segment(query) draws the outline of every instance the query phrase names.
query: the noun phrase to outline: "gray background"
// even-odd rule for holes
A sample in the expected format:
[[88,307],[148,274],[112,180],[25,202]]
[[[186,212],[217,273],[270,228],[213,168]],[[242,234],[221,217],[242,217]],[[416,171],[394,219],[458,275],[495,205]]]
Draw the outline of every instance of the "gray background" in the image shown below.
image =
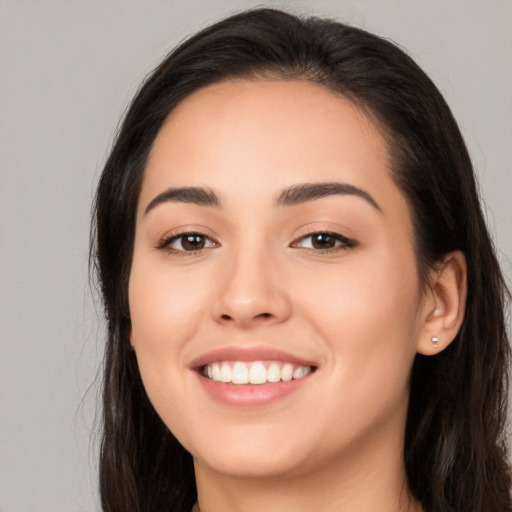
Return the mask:
[[[96,0],[80,1],[52,0],[0,0],[0,493],[0,512],[97,510],[95,414],[98,389],[96,377],[103,345],[101,319],[87,286],[87,252],[90,206],[93,190],[120,117],[141,79],[182,38],[231,11],[265,3],[249,1]],[[266,2],[306,13],[335,16],[400,42],[431,76],[447,98],[463,130],[477,168],[488,211],[489,220],[509,282],[512,275],[512,220],[509,210],[512,193],[512,2],[508,0],[353,0]]]

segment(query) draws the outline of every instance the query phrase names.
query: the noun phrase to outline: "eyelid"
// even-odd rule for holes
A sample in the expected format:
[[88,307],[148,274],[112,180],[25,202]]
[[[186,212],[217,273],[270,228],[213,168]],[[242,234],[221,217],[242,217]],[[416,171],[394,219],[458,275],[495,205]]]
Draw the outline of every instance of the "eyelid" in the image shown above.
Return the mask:
[[331,229],[314,229],[297,237],[290,245],[290,247],[301,248],[299,244],[301,242],[316,235],[325,235],[334,238],[336,242],[334,247],[322,249],[323,248],[306,247],[302,247],[304,250],[319,254],[326,253],[333,253],[342,250],[350,249],[355,247],[359,244],[355,240]]
[[[189,227],[185,227],[168,233],[161,237],[156,246],[156,249],[165,251],[183,256],[196,254],[199,252],[220,246],[220,243],[213,237],[203,231]],[[196,250],[192,250],[188,251],[184,249],[179,249],[171,247],[171,243],[187,236],[201,236],[212,243],[206,247],[201,247]]]

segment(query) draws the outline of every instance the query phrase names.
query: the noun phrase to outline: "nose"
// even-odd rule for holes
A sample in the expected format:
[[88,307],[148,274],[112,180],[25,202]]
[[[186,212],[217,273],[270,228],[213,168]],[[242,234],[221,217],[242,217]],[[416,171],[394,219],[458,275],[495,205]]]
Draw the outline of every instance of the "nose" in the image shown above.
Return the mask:
[[218,293],[212,308],[212,314],[216,322],[227,325],[231,325],[244,329],[249,329],[256,326],[277,324],[286,321],[290,316],[292,309],[289,295],[286,290],[282,272],[268,254],[264,255],[256,251],[251,253],[245,252],[225,263],[225,267],[219,276],[219,284]]

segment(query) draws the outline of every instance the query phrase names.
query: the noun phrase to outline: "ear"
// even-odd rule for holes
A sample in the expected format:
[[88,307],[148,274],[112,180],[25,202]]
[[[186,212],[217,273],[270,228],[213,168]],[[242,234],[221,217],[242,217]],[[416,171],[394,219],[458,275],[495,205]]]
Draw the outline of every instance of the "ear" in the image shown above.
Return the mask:
[[467,268],[465,256],[461,251],[455,251],[447,254],[431,272],[429,286],[425,295],[423,308],[423,324],[417,344],[417,352],[424,355],[434,355],[444,349],[454,340],[460,329],[464,316],[467,292]]
[[131,326],[130,326],[127,331],[128,338],[130,345],[130,349],[134,351],[135,349],[135,347],[133,337],[133,331]]

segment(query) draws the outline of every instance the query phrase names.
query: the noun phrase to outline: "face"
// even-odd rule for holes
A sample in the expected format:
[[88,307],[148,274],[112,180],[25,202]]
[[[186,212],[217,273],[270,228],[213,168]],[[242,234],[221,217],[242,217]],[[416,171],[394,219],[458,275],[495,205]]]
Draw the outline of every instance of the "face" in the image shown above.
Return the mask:
[[376,447],[389,446],[401,450],[408,398],[409,376],[418,340],[422,335],[423,303],[413,245],[413,232],[408,206],[390,176],[386,146],[377,128],[353,104],[319,86],[301,82],[241,82],[213,85],[188,97],[172,112],[154,142],[142,186],[138,208],[133,262],[129,284],[129,302],[132,322],[131,339],[149,398],[166,425],[193,456],[196,466],[225,475],[270,476],[302,474],[344,463],[355,454],[379,457]]

